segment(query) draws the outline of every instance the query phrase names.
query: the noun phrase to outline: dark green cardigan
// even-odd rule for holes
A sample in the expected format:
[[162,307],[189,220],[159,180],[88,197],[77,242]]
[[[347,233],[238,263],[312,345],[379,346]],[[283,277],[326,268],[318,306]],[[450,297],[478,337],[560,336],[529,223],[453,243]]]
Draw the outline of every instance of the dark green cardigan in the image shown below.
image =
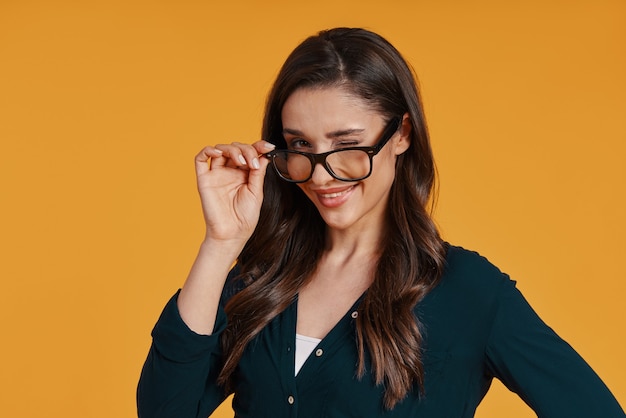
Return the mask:
[[[600,379],[578,354],[538,317],[508,277],[478,254],[456,247],[450,247],[446,258],[447,266],[440,284],[419,303],[415,310],[425,329],[424,363],[425,367],[425,394],[420,396],[417,389],[391,411],[382,408],[382,388],[374,384],[369,373],[360,380],[355,378],[357,355],[353,322],[358,302],[319,344],[294,378],[294,355],[297,301],[274,320],[248,346],[236,372],[233,406],[237,418],[297,418],[384,417],[459,418],[472,417],[495,376],[520,396],[540,417],[587,418],[624,418],[624,413],[616,400]],[[137,392],[139,417],[144,418],[167,417],[176,418],[207,417],[226,397],[215,383],[221,360],[219,337],[226,324],[225,313],[220,308],[213,336],[200,336],[189,330],[180,317],[174,296],[167,305],[153,331],[153,343],[143,369]]]

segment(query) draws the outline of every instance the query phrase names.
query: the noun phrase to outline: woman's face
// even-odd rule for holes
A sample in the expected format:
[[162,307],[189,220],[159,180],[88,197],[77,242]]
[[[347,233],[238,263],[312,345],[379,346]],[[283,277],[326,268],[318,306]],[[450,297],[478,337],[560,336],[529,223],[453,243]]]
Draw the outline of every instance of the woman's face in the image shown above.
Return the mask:
[[[378,142],[387,122],[380,113],[373,110],[366,102],[340,87],[327,88],[302,88],[297,90],[288,98],[282,110],[283,134],[288,148],[316,154],[351,146],[373,146]],[[347,230],[352,228],[379,227],[382,223],[388,199],[389,192],[395,176],[395,163],[397,156],[407,150],[409,146],[410,124],[405,116],[402,128],[397,132],[373,159],[373,173],[366,179],[353,182],[340,181],[332,177],[321,164],[316,165],[311,179],[298,185],[313,203],[329,227],[338,230]]]

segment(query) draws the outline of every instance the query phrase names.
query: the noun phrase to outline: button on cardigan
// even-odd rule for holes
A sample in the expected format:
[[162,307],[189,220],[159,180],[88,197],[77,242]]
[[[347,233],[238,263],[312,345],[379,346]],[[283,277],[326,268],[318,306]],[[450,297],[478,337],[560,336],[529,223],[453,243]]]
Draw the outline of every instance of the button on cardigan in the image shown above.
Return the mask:
[[[357,352],[354,326],[359,300],[319,344],[314,354],[308,357],[297,376],[294,376],[294,358],[297,300],[263,329],[247,347],[235,372],[233,407],[237,418],[314,418],[373,417],[460,418],[472,417],[495,376],[520,397],[541,417],[556,418],[624,417],[623,410],[605,385],[580,356],[537,316],[509,278],[477,253],[450,246],[446,258],[446,267],[440,283],[414,308],[425,332],[423,355],[425,375],[425,391],[421,396],[416,388],[390,412],[383,408],[383,388],[376,385],[368,372],[360,379],[356,378]],[[137,392],[138,412],[141,418],[179,418],[208,417],[227,396],[215,382],[220,370],[222,358],[219,337],[226,325],[226,315],[220,306],[214,332],[211,336],[197,335],[186,326],[178,313],[175,295],[167,304],[152,333],[153,342],[143,368]]]

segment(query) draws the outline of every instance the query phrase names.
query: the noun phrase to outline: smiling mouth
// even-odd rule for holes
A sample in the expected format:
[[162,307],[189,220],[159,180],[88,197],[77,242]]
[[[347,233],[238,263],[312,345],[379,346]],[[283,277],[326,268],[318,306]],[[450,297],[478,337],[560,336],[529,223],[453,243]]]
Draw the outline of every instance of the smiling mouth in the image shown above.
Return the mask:
[[318,195],[322,198],[334,198],[342,196],[350,192],[354,187],[355,186],[353,186],[349,188],[339,192],[329,193],[321,193]]

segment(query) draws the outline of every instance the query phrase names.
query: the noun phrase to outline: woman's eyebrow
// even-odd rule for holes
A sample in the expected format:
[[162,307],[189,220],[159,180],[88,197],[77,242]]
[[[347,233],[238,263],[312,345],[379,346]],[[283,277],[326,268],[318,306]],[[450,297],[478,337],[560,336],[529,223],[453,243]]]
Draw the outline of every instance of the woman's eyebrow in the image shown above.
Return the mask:
[[326,135],[327,138],[338,138],[362,133],[365,129],[359,129],[353,128],[355,129],[347,129],[334,131],[327,134]]
[[[366,129],[360,129],[355,128],[353,129],[344,129],[330,132],[325,135],[328,138],[338,138],[362,133]],[[284,128],[281,133],[296,136],[304,136],[304,133],[300,130],[288,128]]]
[[288,134],[288,135],[299,136],[304,136],[303,132],[295,129],[285,128],[282,131],[283,135]]

